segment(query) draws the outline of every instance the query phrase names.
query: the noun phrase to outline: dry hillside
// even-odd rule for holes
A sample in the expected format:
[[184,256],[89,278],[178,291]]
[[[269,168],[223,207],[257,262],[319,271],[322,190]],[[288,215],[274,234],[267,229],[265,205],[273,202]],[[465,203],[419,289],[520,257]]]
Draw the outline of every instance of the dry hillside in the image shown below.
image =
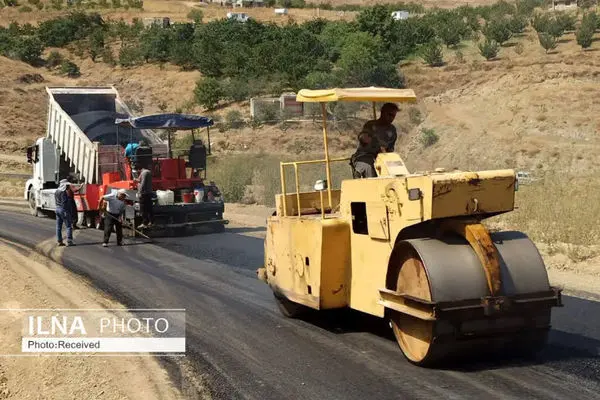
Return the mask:
[[[530,26],[525,33],[513,38],[501,48],[498,59],[488,62],[479,54],[476,43],[467,40],[457,50],[445,49],[445,65],[437,68],[428,67],[418,57],[400,65],[408,86],[415,90],[419,98],[418,105],[403,106],[395,124],[402,134],[397,147],[412,170],[424,170],[439,167],[467,169],[512,168],[531,171],[537,182],[522,189],[517,198],[519,209],[496,222],[507,227],[523,229],[539,241],[551,243],[562,242],[587,246],[600,241],[600,230],[594,222],[599,214],[600,178],[596,177],[600,161],[599,124],[595,117],[600,111],[600,102],[596,98],[600,59],[596,41],[588,51],[582,51],[575,41],[574,33],[567,33],[560,40],[557,48],[547,55],[540,46],[535,32]],[[188,112],[206,113],[191,102],[194,85],[200,74],[196,72],[182,72],[175,66],[146,65],[128,69],[82,59],[60,49],[81,67],[81,77],[74,79],[61,77],[42,68],[36,68],[0,57],[0,150],[0,168],[3,172],[28,169],[21,161],[24,147],[45,131],[46,105],[45,85],[97,85],[114,84],[125,99],[144,113],[158,112],[161,102],[171,111],[180,108]],[[244,198],[249,201],[270,202],[278,186],[277,157],[309,157],[321,151],[320,125],[314,122],[301,122],[293,124],[213,131],[213,149],[224,161],[212,172],[223,187],[238,186],[240,168],[263,168],[253,175],[253,184]],[[354,148],[354,135],[368,113],[365,109],[358,117],[339,124],[331,136],[331,150],[337,155],[350,155]],[[143,16],[167,15],[182,19],[193,4],[180,2],[147,1]],[[22,22],[28,18],[41,18],[40,12],[12,14],[3,9],[0,22],[7,25],[13,17]],[[240,111],[245,118],[249,118],[249,103],[222,106],[215,114],[224,117],[233,109]],[[420,142],[424,129],[432,130],[440,141],[426,148]],[[202,6],[207,17],[223,16],[227,10],[214,6]],[[294,18],[313,18],[315,10],[290,10]],[[40,74],[44,81],[30,83],[22,82],[24,74]],[[250,10],[269,19],[273,18],[272,9]],[[131,18],[140,13],[124,12],[110,15]],[[572,250],[572,258],[588,253]],[[337,168],[348,174],[348,166],[342,165]],[[595,250],[583,258],[594,257],[599,251]],[[331,11],[328,17],[339,18],[338,13]],[[308,181],[320,176],[318,172],[310,175]]]

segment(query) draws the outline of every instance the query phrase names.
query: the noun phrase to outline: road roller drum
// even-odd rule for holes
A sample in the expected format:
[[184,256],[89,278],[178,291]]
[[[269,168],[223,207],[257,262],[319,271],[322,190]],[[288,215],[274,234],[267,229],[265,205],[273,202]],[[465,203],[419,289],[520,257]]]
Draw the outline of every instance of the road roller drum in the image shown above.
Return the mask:
[[522,232],[496,232],[490,236],[499,254],[501,283],[499,295],[493,298],[482,266],[469,243],[459,236],[447,236],[441,239],[424,238],[402,241],[397,244],[392,258],[398,262],[390,277],[390,289],[426,306],[426,310],[431,310],[431,318],[421,318],[391,310],[390,315],[394,333],[405,356],[414,363],[423,364],[431,363],[467,348],[470,353],[489,349],[494,345],[508,349],[521,347],[525,350],[535,351],[545,344],[550,323],[550,306],[556,302],[556,293],[551,289],[543,261],[535,246]]

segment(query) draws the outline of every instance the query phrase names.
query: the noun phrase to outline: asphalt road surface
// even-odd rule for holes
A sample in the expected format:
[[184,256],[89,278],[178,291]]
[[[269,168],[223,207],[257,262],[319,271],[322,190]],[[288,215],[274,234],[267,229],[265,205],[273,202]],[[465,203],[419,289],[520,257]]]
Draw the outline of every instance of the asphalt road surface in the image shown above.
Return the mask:
[[[129,307],[164,308],[185,308],[187,325],[187,357],[180,361],[165,361],[175,380],[179,379],[177,363],[186,362],[194,369],[179,384],[190,386],[194,376],[203,385],[207,385],[214,398],[291,399],[427,399],[441,398],[504,399],[597,399],[600,391],[600,303],[589,299],[564,296],[565,307],[554,309],[550,344],[536,361],[502,360],[478,360],[444,369],[422,369],[409,364],[403,357],[386,324],[357,314],[343,316],[328,314],[308,320],[290,320],[279,314],[269,288],[255,277],[255,269],[262,264],[263,246],[261,228],[246,228],[229,225],[226,233],[185,238],[159,239],[153,244],[131,242],[123,247],[101,248],[101,232],[92,229],[77,231],[76,247],[63,249],[62,261],[66,267],[89,278],[94,285],[108,292]],[[30,246],[46,241],[53,242],[54,220],[0,211],[0,236]]]

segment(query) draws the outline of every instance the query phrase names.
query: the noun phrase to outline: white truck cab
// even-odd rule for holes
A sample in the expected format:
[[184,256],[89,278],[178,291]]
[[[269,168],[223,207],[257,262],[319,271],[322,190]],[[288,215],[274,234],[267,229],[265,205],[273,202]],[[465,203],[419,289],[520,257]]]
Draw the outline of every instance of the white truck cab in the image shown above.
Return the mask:
[[27,161],[33,165],[33,173],[32,178],[28,179],[25,185],[24,197],[29,203],[32,214],[37,216],[40,211],[44,211],[55,212],[55,207],[54,192],[58,186],[60,169],[60,155],[56,147],[50,139],[43,137],[37,139],[34,145],[27,148]]

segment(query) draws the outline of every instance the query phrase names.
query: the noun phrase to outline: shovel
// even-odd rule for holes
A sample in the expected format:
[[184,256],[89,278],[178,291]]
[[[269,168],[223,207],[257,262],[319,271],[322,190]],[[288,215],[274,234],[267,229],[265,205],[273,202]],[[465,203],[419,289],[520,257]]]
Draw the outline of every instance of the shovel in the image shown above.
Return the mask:
[[[132,226],[127,224],[123,222],[122,225],[127,228],[137,233],[141,236],[149,240],[152,242],[154,241],[149,237],[141,232],[137,230]],[[117,219],[110,214],[108,213],[105,214],[109,216],[109,217],[116,221],[118,221]]]

